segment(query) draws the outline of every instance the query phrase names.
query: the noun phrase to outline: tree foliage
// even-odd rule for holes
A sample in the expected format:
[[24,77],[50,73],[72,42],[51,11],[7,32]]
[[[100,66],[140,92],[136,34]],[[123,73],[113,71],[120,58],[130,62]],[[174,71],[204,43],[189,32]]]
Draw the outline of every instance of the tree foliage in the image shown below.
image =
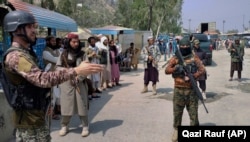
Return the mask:
[[71,1],[69,0],[60,0],[60,4],[57,6],[56,11],[63,14],[68,16],[72,15],[73,11],[73,7]]
[[46,8],[44,9],[55,10],[55,4],[53,0],[42,0],[41,3],[41,7]]
[[[183,2],[183,0],[119,0],[118,5],[115,22],[124,25],[140,30],[152,30],[155,34],[159,32],[159,31],[164,32],[180,33],[181,31],[181,9]],[[119,16],[119,20],[118,18],[117,16]]]
[[[181,11],[183,0],[115,0],[117,1],[111,0],[60,0],[60,5],[59,3],[56,7],[53,0],[42,0],[41,6],[48,9],[53,10],[68,16],[74,19],[79,26],[90,28],[88,27],[98,27],[111,24],[116,25],[132,28],[136,30],[152,30],[154,34],[163,33],[181,33]],[[78,7],[77,4],[82,4]],[[34,1],[32,0],[25,0],[28,1]]]

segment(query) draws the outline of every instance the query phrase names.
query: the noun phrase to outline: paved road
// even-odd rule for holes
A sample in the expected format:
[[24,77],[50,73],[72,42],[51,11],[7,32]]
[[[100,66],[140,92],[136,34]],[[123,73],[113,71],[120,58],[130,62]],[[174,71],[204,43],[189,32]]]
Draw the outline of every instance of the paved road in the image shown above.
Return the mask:
[[[122,73],[121,78],[122,87],[116,87],[103,92],[100,99],[92,100],[90,104],[90,130],[91,134],[86,138],[82,138],[80,134],[81,132],[80,119],[76,116],[73,117],[70,124],[70,133],[64,137],[60,137],[58,134],[60,127],[60,121],[53,121],[52,131],[51,134],[54,142],[81,142],[85,141],[92,142],[170,142],[172,133],[172,125],[173,113],[172,102],[173,80],[170,75],[164,75],[164,69],[160,69],[160,81],[157,85],[158,95],[152,96],[152,91],[145,94],[139,94],[143,86],[143,71],[141,63],[137,71]],[[229,53],[225,50],[213,51],[213,65],[206,67],[209,75],[207,82],[207,98],[206,105],[209,111],[208,115],[205,111],[202,105],[199,105],[199,119],[201,125],[250,125],[250,111],[249,106],[250,94],[250,70],[248,70],[250,63],[250,49],[245,49],[246,54],[243,68],[245,69],[242,74],[243,80],[241,83],[235,80],[231,82],[227,81],[229,80],[230,58]],[[183,125],[189,125],[189,118],[187,113],[185,110],[183,118]],[[164,65],[164,60],[159,63]],[[148,89],[152,90],[151,85]],[[235,78],[237,74],[235,73]]]

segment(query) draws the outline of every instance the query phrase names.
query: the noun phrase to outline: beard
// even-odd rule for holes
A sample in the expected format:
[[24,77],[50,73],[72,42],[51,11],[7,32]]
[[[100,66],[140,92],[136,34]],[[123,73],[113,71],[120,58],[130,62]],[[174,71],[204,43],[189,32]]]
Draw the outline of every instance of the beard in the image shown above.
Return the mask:
[[49,47],[54,50],[58,48],[56,45],[53,45],[49,43],[48,46]]
[[186,56],[191,54],[192,53],[191,48],[180,48],[180,53],[181,51],[182,56]]

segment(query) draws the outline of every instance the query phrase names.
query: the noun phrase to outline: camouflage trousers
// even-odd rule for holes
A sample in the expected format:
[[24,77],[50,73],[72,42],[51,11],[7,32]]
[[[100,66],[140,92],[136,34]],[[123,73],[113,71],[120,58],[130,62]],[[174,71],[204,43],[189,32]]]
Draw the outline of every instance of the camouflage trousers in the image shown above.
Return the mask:
[[174,88],[173,106],[174,120],[174,122],[173,126],[176,130],[178,127],[179,126],[181,126],[183,113],[184,108],[186,107],[187,110],[190,118],[190,125],[193,126],[197,126],[199,125],[198,114],[198,97],[195,93],[193,89],[185,88]]
[[43,127],[35,128],[17,128],[16,131],[16,142],[50,142],[51,140],[51,138],[49,130],[47,126],[41,126]]

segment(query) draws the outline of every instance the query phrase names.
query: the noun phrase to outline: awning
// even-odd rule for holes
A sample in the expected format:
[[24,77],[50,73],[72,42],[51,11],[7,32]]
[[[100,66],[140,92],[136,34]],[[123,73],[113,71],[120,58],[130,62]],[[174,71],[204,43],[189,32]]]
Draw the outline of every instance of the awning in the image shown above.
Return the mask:
[[99,28],[91,28],[91,33],[94,34],[114,35],[121,34],[133,34],[134,32],[134,30],[130,28],[123,27],[111,25],[107,26]]
[[77,30],[77,26],[76,22],[72,19],[66,16],[56,12],[46,9],[18,0],[8,0],[8,4],[14,8],[16,10],[23,10],[32,14],[35,18],[38,23],[39,26],[45,27],[54,28],[58,30],[74,32],[78,31]]

